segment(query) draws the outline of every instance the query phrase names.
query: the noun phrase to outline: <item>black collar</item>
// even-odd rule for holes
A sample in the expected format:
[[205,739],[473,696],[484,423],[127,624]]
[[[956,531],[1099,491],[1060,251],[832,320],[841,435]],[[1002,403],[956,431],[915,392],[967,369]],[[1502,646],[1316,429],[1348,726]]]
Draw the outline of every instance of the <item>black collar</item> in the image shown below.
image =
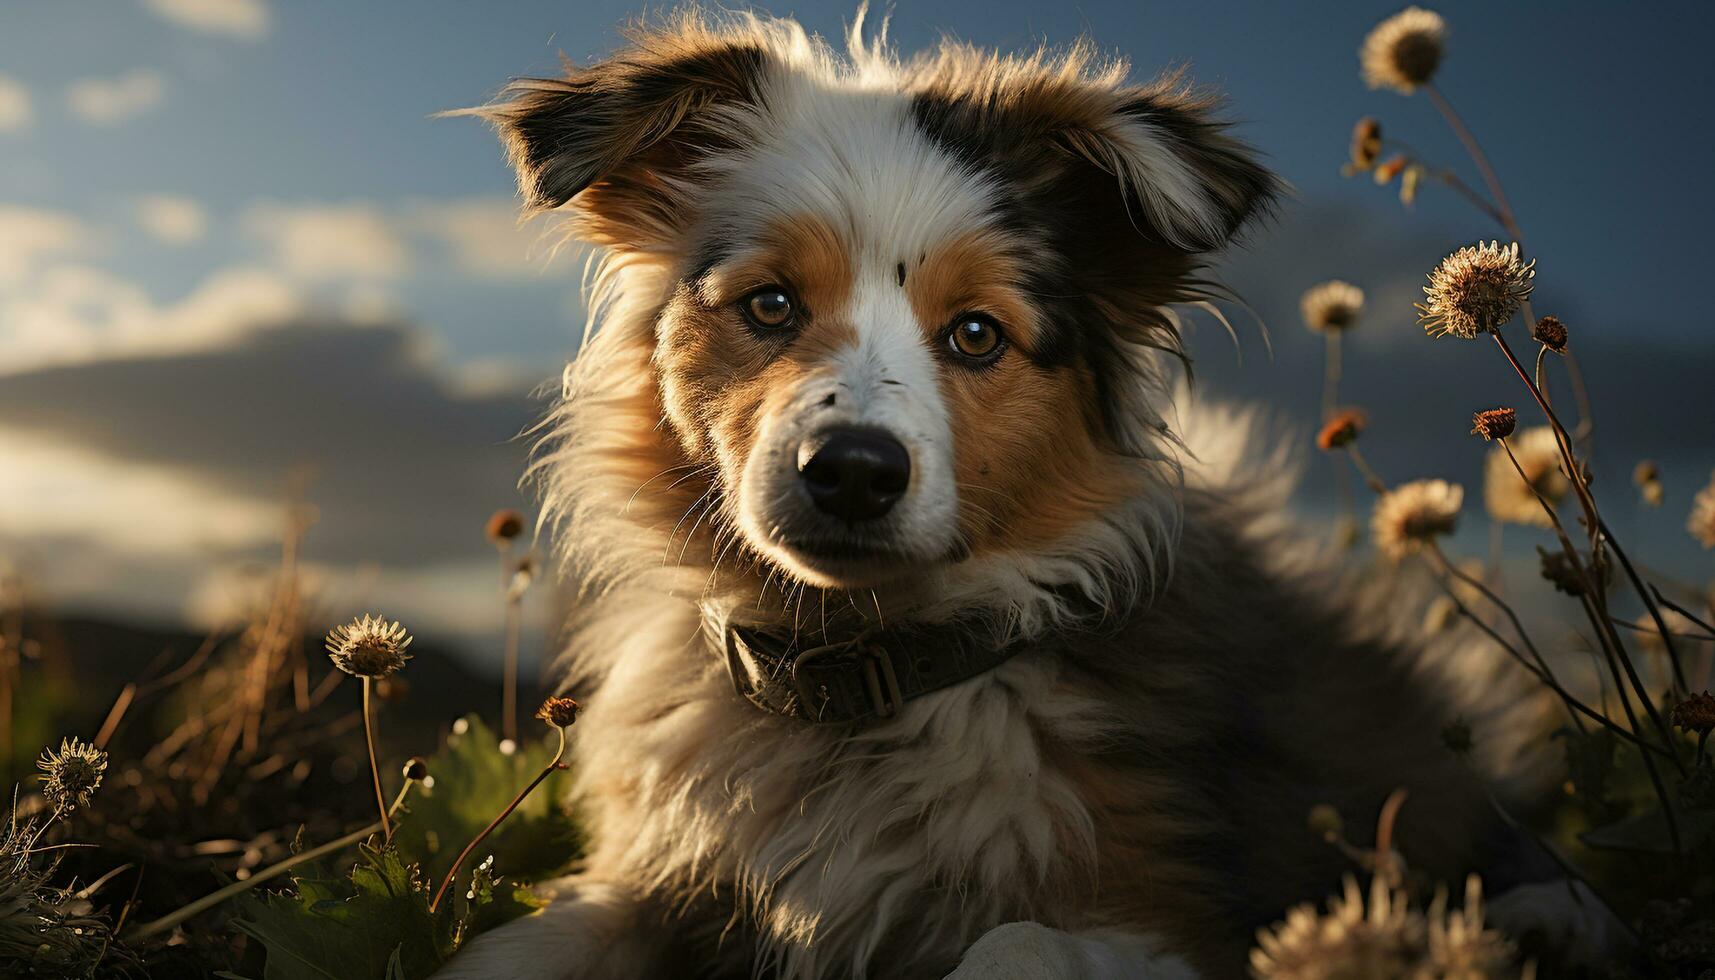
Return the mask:
[[817,723],[838,723],[892,717],[909,700],[988,672],[1022,650],[1024,643],[999,643],[985,624],[957,620],[948,624],[900,629],[871,628],[845,640],[808,646],[797,636],[729,623],[725,629],[726,665],[738,696],[769,713]]

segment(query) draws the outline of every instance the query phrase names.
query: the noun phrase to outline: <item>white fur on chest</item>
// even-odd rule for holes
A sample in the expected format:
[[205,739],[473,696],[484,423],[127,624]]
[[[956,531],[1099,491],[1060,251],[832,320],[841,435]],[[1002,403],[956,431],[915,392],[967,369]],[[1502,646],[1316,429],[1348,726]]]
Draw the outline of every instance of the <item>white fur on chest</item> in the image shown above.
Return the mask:
[[578,730],[581,785],[598,822],[595,864],[674,898],[709,893],[736,901],[756,931],[760,961],[796,978],[861,972],[880,948],[891,962],[949,959],[990,926],[1035,915],[1027,898],[1053,892],[1047,883],[1090,861],[1094,847],[1091,817],[1072,780],[1045,759],[1044,744],[1081,741],[1097,729],[1098,704],[1056,687],[1054,665],[1026,656],[978,679],[913,701],[900,716],[851,735],[761,713],[738,699],[698,632],[694,608],[667,615],[658,607],[616,657]]

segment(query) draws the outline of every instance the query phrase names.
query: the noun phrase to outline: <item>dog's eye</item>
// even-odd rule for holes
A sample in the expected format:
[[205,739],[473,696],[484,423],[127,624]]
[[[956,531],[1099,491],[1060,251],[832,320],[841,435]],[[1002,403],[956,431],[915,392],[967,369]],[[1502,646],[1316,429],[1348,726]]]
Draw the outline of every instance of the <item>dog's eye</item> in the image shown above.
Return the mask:
[[1000,327],[993,320],[981,315],[967,315],[961,317],[955,322],[948,335],[948,344],[956,354],[971,360],[988,361],[995,357],[1001,349],[1003,337]]
[[778,329],[791,325],[796,312],[791,298],[782,288],[771,286],[753,292],[742,301],[741,306],[745,316],[754,326],[766,330]]

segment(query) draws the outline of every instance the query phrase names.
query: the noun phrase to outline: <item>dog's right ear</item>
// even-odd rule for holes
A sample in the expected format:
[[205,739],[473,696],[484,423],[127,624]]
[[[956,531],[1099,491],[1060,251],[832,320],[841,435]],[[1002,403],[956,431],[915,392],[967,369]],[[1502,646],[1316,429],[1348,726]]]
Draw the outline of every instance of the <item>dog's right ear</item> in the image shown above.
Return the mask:
[[498,102],[470,112],[493,122],[504,142],[527,206],[536,211],[572,204],[581,236],[606,245],[639,247],[664,240],[681,226],[692,198],[682,188],[697,161],[733,144],[743,112],[759,107],[769,54],[760,42],[683,25],[675,29],[633,35],[631,46],[611,59],[583,68],[568,64],[564,77],[519,79],[508,86]]

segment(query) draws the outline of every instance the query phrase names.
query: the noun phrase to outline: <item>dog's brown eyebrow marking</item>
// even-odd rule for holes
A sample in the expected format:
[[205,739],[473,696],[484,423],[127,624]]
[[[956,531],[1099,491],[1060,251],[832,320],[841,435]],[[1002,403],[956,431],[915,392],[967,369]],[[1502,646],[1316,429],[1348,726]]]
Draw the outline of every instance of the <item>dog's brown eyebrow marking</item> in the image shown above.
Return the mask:
[[904,286],[906,279],[906,264],[902,261],[896,265],[896,273],[897,283],[900,287]]

